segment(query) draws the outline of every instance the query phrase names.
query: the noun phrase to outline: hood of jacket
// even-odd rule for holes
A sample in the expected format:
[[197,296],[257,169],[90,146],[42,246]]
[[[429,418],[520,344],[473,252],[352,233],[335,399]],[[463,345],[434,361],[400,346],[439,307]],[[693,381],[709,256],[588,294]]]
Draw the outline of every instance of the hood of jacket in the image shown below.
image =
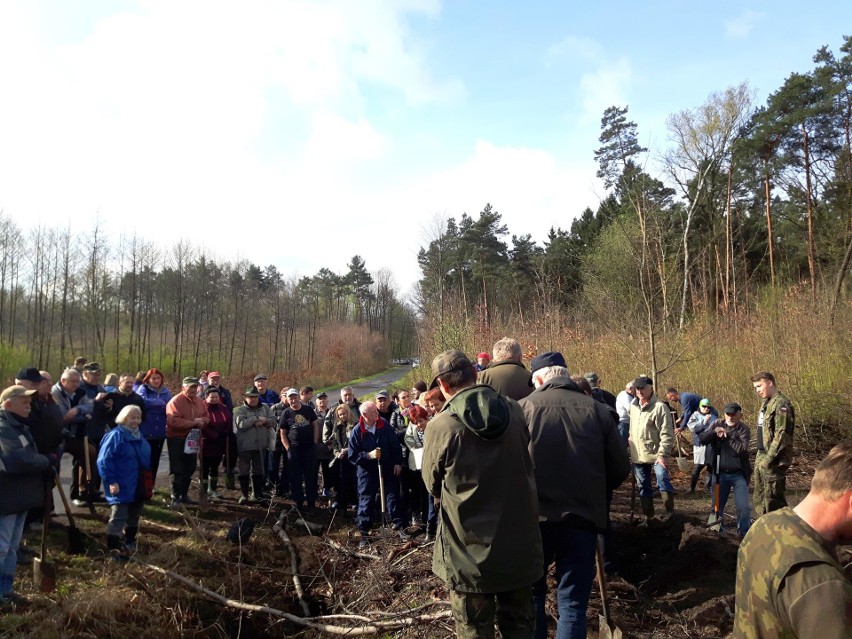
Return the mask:
[[460,391],[449,401],[444,409],[457,419],[468,429],[482,439],[493,440],[500,438],[508,427],[510,412],[507,398],[499,394],[488,385],[474,385]]

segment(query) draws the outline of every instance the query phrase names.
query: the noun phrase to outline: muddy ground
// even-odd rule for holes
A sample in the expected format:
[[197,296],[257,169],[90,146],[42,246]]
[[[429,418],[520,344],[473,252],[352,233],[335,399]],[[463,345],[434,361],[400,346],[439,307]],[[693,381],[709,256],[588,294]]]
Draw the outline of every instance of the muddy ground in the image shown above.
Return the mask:
[[[50,594],[36,591],[30,564],[18,566],[17,590],[31,600],[31,605],[0,615],[0,637],[59,637],[245,637],[318,636],[318,632],[283,616],[306,617],[305,605],[316,623],[361,629],[372,620],[391,625],[408,616],[427,615],[431,620],[399,629],[386,625],[379,637],[452,637],[444,586],[430,571],[432,547],[403,541],[379,529],[374,531],[376,541],[368,552],[377,558],[357,557],[345,552],[358,550],[352,516],[335,516],[324,506],[306,519],[316,527],[312,532],[298,518],[289,501],[276,498],[269,508],[237,505],[238,492],[224,490],[225,499],[202,514],[193,506],[186,515],[166,509],[162,490],[145,509],[136,556],[128,563],[116,563],[106,554],[103,531],[108,509],[98,506],[96,520],[83,509],[75,509],[78,526],[87,533],[85,556],[67,555],[66,517],[57,516],[48,536],[48,557],[58,568],[57,589]],[[688,477],[675,469],[676,515],[658,528],[630,524],[630,482],[616,492],[613,503],[615,573],[608,580],[613,616],[627,637],[725,637],[732,629],[737,536],[715,533],[705,527],[711,503],[706,495],[687,495]],[[816,457],[799,456],[789,478],[791,506],[805,495]],[[143,564],[167,569],[228,599],[276,610],[240,610],[229,606]],[[255,532],[244,547],[233,546],[224,537],[229,524],[246,516],[258,521]],[[299,603],[292,577],[291,553],[273,527],[280,515],[296,553],[304,603]],[[599,591],[595,587],[589,606],[590,636],[595,637],[601,608]],[[24,545],[37,550],[41,535],[28,531]],[[551,591],[551,610],[556,613]]]

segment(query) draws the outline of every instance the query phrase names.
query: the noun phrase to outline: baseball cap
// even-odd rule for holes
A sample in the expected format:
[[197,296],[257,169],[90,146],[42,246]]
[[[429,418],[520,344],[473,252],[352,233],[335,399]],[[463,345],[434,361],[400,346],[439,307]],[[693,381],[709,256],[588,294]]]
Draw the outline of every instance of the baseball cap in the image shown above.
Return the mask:
[[208,374],[208,379],[214,377],[221,377],[221,375],[219,372],[213,371]]
[[286,393],[287,397],[294,395],[300,395],[299,391],[295,388],[290,388]]
[[701,407],[709,407],[711,406],[711,402],[709,398],[704,398],[700,400],[699,405]]
[[101,367],[99,363],[97,362],[91,362],[86,365],[85,365],[83,370],[85,371],[92,372],[99,372],[101,371]]
[[443,351],[432,360],[432,367],[433,379],[429,388],[434,388],[438,386],[438,377],[444,374],[455,371],[460,371],[472,366],[472,363],[462,351],[454,349]]
[[389,395],[387,390],[380,390],[380,391],[376,393],[376,399],[383,398],[388,399]]
[[563,356],[560,352],[545,352],[534,357],[531,362],[531,372],[535,372],[543,368],[553,366],[568,367]]
[[328,396],[328,394],[324,391],[318,392],[317,399],[323,398],[327,398]]
[[24,387],[19,385],[13,385],[3,390],[0,394],[0,403],[12,398],[22,396],[29,396],[33,395],[38,391],[34,390],[28,390]]
[[489,353],[485,352],[481,352],[477,355],[477,359],[484,359],[491,360],[491,357]]
[[195,377],[188,376],[183,378],[182,383],[183,386],[186,386],[199,385],[200,383],[199,379]]
[[724,408],[724,414],[734,414],[742,412],[742,408],[739,404],[735,403],[728,403]]
[[255,376],[254,379],[255,382],[259,380],[266,380],[268,379],[266,374],[259,374]]
[[635,388],[642,388],[646,386],[653,386],[653,382],[652,379],[646,376],[639,376],[634,380],[633,384]]
[[584,374],[585,379],[587,380],[593,389],[598,387],[599,377],[596,372],[589,372]]
[[38,383],[44,380],[37,368],[30,367],[28,368],[23,368],[18,371],[15,376],[15,379],[20,380],[24,380],[35,383]]

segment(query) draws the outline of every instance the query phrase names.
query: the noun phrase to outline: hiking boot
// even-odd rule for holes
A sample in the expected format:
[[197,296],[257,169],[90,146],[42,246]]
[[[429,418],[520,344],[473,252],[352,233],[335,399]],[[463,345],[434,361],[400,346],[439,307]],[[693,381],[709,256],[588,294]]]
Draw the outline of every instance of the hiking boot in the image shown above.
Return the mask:
[[225,479],[225,489],[235,489],[235,476],[233,472],[226,472]]
[[368,533],[362,533],[359,542],[359,549],[363,549],[368,547],[370,545],[371,541]]
[[169,508],[176,510],[180,510],[183,504],[180,498],[174,497],[173,497],[170,502],[169,504]]
[[89,503],[86,499],[76,498],[71,500],[72,505],[76,507],[87,507]]
[[436,541],[435,534],[433,533],[427,533],[424,537],[421,543],[421,545],[425,545]]
[[217,491],[213,490],[208,490],[208,498],[212,501],[219,501],[221,498],[221,496]]

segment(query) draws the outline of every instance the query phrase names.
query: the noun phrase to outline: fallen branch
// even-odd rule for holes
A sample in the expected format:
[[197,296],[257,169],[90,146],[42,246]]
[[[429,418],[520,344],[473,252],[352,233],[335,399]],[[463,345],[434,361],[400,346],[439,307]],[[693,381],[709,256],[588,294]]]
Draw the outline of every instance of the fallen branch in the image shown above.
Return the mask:
[[193,516],[188,511],[183,503],[180,503],[179,511],[184,519],[195,533],[197,535],[204,541],[209,541],[208,535],[202,530]]
[[273,526],[273,530],[279,537],[287,547],[290,553],[292,570],[292,577],[299,602],[306,616],[310,616],[310,609],[304,598],[304,592],[298,574],[298,560],[295,550],[289,537],[279,521]]
[[345,554],[359,558],[373,560],[379,560],[381,557],[371,554],[358,552],[347,548],[332,539],[326,538],[325,541],[333,548]]
[[450,611],[419,615],[384,621],[371,621],[366,625],[359,627],[348,627],[326,624],[294,615],[281,610],[262,605],[250,604],[225,597],[198,584],[189,579],[171,571],[152,564],[133,558],[132,562],[180,582],[194,590],[225,606],[239,610],[265,613],[291,622],[297,625],[336,635],[359,636],[376,634],[420,624],[428,623],[450,617]]

